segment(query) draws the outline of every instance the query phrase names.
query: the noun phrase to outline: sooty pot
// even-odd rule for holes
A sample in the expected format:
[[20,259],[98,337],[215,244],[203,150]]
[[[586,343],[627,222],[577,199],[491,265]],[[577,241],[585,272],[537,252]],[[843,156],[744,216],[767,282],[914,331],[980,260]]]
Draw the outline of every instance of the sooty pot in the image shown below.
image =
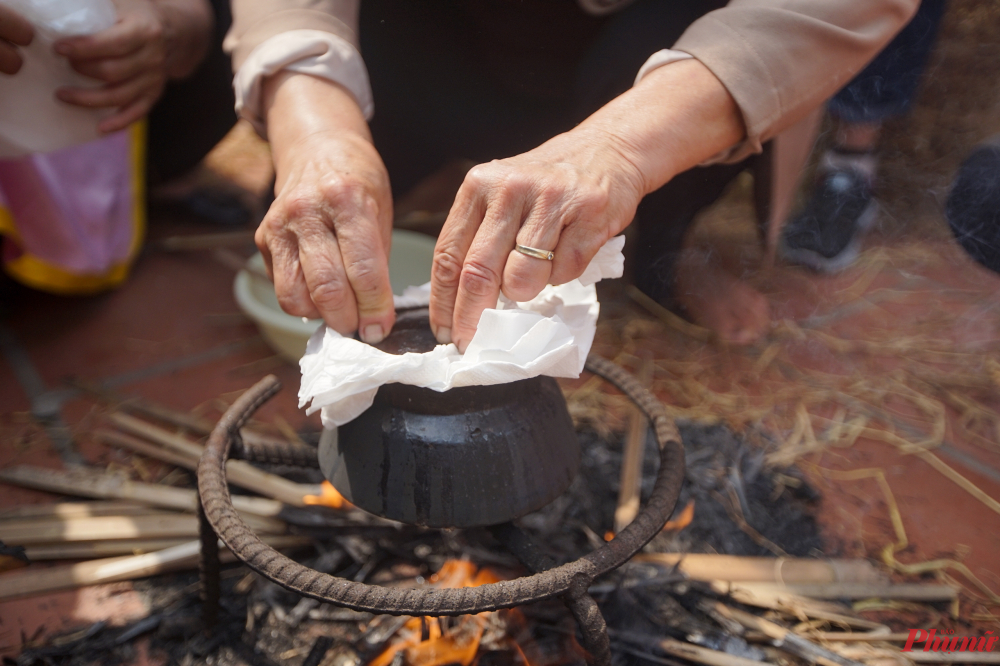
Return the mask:
[[[400,384],[386,384],[379,389],[372,406],[356,419],[334,431],[327,431],[320,443],[319,459],[324,475],[348,501],[371,513],[406,523],[432,527],[472,527],[504,523],[547,505],[564,491],[578,472],[580,449],[562,392],[553,378],[537,377],[501,385],[454,388],[445,392]],[[389,353],[426,352],[436,345],[429,326],[426,309],[400,313],[392,333],[377,347]]]

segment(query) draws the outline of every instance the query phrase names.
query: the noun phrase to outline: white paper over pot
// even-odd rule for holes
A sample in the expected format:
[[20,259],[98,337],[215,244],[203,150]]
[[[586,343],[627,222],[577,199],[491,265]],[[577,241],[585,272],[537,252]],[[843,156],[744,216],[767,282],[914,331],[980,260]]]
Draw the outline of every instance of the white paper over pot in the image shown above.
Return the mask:
[[[541,375],[576,378],[582,371],[594,337],[599,309],[594,283],[602,279],[622,277],[624,261],[622,251],[624,237],[618,236],[605,244],[580,278],[559,286],[548,286],[531,302],[515,303],[501,297],[496,308],[483,312],[475,334],[463,356],[454,344],[440,345],[428,353],[388,354],[362,342],[345,337],[322,325],[311,338],[300,364],[302,375],[299,397],[300,408],[308,405],[308,414],[320,410],[324,426],[330,428],[349,422],[371,406],[378,387],[387,383],[402,383],[444,391],[454,387],[499,384]],[[407,289],[397,300],[397,306],[426,304],[429,296],[429,285]]]

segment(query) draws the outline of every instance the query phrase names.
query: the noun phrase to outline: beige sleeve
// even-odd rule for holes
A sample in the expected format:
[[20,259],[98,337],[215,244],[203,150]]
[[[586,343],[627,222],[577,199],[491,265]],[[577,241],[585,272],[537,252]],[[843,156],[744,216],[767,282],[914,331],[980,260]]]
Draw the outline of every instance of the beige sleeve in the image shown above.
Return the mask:
[[232,27],[226,37],[224,47],[232,55],[234,71],[238,71],[254,49],[275,36],[295,30],[310,30],[328,32],[344,40],[356,49],[358,48],[358,15],[360,0],[231,0],[233,19]]
[[705,15],[688,28],[672,49],[692,54],[715,74],[734,98],[742,113],[748,138],[721,158],[732,162],[760,149],[760,145],[800,119],[834,94],[858,72],[905,26],[917,9],[920,0],[732,0],[727,6]]

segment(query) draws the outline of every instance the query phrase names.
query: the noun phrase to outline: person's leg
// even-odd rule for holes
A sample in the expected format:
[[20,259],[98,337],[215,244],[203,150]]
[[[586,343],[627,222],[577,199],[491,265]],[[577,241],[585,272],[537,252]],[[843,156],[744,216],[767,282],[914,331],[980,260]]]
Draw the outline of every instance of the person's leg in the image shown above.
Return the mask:
[[865,69],[831,99],[828,108],[835,126],[834,143],[821,159],[817,183],[804,210],[789,223],[784,232],[782,250],[785,258],[820,271],[833,272],[851,265],[858,254],[862,237],[874,222],[876,211],[873,189],[877,164],[876,149],[883,121],[905,114],[911,106],[937,34],[939,24],[945,8],[945,0],[924,0],[913,19]]
[[181,176],[193,169],[236,123],[230,57],[222,51],[222,41],[231,23],[231,18],[228,0],[211,0],[216,23],[212,46],[204,61],[192,76],[184,80],[170,83],[149,116],[148,123],[148,146],[147,159],[149,184],[154,186]]

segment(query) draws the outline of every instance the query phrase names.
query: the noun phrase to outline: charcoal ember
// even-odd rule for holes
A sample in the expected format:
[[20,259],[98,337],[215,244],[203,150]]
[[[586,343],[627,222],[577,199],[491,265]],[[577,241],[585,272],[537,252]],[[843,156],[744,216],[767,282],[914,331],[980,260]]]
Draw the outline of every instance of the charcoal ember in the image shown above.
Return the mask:
[[[778,554],[757,542],[732,518],[734,497],[742,516],[750,527],[789,556],[814,556],[824,548],[813,513],[818,495],[795,468],[774,469],[764,465],[766,450],[722,426],[683,424],[679,425],[686,452],[686,475],[677,510],[695,501],[694,522],[678,532],[658,536],[650,546],[654,551],[709,553],[754,556],[766,556]],[[586,428],[578,433],[582,454],[580,472],[566,493],[545,508],[521,519],[518,523],[560,563],[573,560],[594,548],[594,536],[602,537],[613,528],[623,450],[623,436],[617,433],[608,438]],[[653,489],[659,456],[651,431],[643,451],[642,497],[645,502]],[[796,488],[786,487],[780,480],[791,476],[801,481]]]

